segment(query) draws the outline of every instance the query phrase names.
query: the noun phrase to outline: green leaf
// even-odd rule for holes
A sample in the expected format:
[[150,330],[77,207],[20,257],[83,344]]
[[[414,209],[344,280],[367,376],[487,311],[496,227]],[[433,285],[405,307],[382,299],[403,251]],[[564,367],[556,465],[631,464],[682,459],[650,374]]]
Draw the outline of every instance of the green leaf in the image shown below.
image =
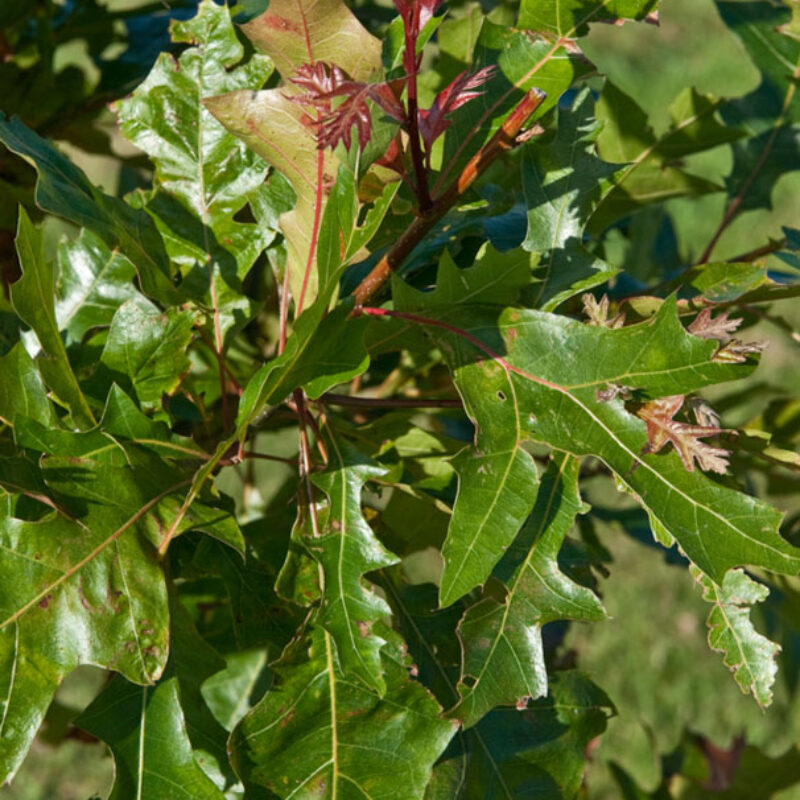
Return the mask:
[[237,648],[244,651],[268,646],[271,658],[277,658],[296,630],[302,620],[301,611],[280,601],[274,589],[279,567],[285,556],[287,544],[286,536],[280,528],[281,521],[268,517],[248,524],[245,528],[247,547],[245,560],[234,554],[229,548],[211,540],[200,541],[194,552],[192,564],[209,574],[218,574],[222,579],[230,602],[233,639]]
[[201,688],[203,699],[216,718],[227,731],[231,732],[254,704],[254,699],[263,695],[263,684],[269,681],[270,672],[267,667],[268,653],[263,649],[253,649],[242,652],[229,653],[226,657],[226,668],[205,680]]
[[[523,709],[495,709],[469,730],[459,733],[438,763],[424,796],[425,800],[483,800],[486,796],[514,800],[519,797],[540,797],[553,800],[575,797],[583,780],[586,744],[604,731],[608,716],[615,711],[606,694],[579,672],[569,671],[551,674],[548,698],[540,698]],[[435,609],[435,589],[429,585],[399,587],[394,577],[381,581],[407,640],[422,682],[433,690],[440,702],[447,703],[457,699],[454,667],[461,655],[454,629],[463,608],[460,604],[444,609]]]
[[275,670],[281,678],[235,730],[231,739],[233,762],[246,784],[265,787],[280,798],[304,796],[331,799],[339,797],[369,797],[378,800],[415,800],[422,796],[433,765],[453,735],[455,725],[439,718],[439,706],[423,687],[408,678],[407,667],[394,640],[382,653],[387,687],[384,699],[342,676],[331,636],[318,628],[309,638],[304,637],[289,647]]
[[[526,436],[574,455],[594,455],[603,460],[647,511],[655,533],[667,544],[674,538],[692,561],[717,582],[729,568],[745,564],[759,565],[775,571],[793,573],[800,567],[800,553],[776,532],[781,515],[765,503],[720,485],[698,472],[687,472],[677,454],[642,455],[647,441],[644,422],[627,410],[619,398],[604,403],[602,392],[610,386],[628,386],[647,398],[686,394],[704,386],[746,375],[752,367],[713,362],[715,343],[688,334],[680,324],[672,296],[650,321],[618,330],[590,326],[563,317],[527,310],[466,306],[438,313],[428,330],[447,360],[468,413],[480,429],[523,421]],[[498,396],[496,386],[510,381],[515,392]],[[424,305],[424,294],[416,302]]]
[[473,71],[490,66],[497,66],[497,72],[482,86],[480,96],[459,109],[454,115],[452,123],[445,134],[441,173],[436,182],[437,191],[456,178],[472,156],[497,131],[516,105],[531,88],[538,88],[548,95],[532,117],[537,119],[556,106],[560,97],[580,76],[588,71],[587,64],[562,46],[554,45],[545,39],[517,31],[483,18],[471,62],[463,65]]
[[118,310],[113,318],[101,360],[109,369],[128,378],[142,405],[151,407],[159,405],[163,394],[171,394],[179,385],[184,375],[192,368],[186,351],[192,337],[193,319],[191,313],[170,309],[164,312],[142,297],[126,301]]
[[124,302],[139,295],[134,283],[136,269],[128,258],[116,250],[110,249],[103,240],[89,230],[83,230],[75,241],[62,241],[58,248],[58,276],[56,282],[56,293],[55,314],[59,329],[66,332],[70,340],[79,342],[90,329],[109,326],[114,313]]
[[346,676],[355,675],[382,694],[385,690],[379,654],[384,642],[373,630],[374,624],[389,613],[389,607],[375,592],[364,584],[363,574],[398,562],[397,557],[383,548],[361,513],[361,491],[366,480],[386,474],[385,469],[364,459],[362,455],[343,440],[331,437],[332,469],[314,476],[314,483],[326,493],[329,499],[326,520],[317,540],[305,541],[306,549],[321,566],[323,587],[319,614],[316,621],[331,634],[340,667]]
[[255,54],[240,66],[245,51],[237,37],[228,8],[207,0],[199,5],[197,16],[185,22],[175,21],[171,29],[174,43],[195,45],[184,50],[177,61],[163,52],[147,78],[132,95],[116,104],[123,134],[150,156],[156,166],[156,185],[160,193],[148,200],[145,207],[153,216],[173,261],[181,265],[186,273],[182,288],[209,309],[208,329],[218,348],[231,327],[241,327],[252,316],[253,308],[242,295],[242,281],[261,251],[271,240],[275,232],[264,226],[234,221],[234,215],[246,204],[249,195],[262,185],[268,168],[263,160],[223,127],[203,104],[204,98],[230,91],[260,89],[273,70],[270,58]]
[[363,341],[366,321],[360,318],[350,319],[353,302],[345,302],[324,317],[326,306],[323,293],[318,301],[298,319],[283,354],[264,365],[253,376],[243,392],[237,422],[237,436],[241,434],[266,405],[279,402],[295,388],[302,386],[311,398],[316,398],[337,384],[345,382],[364,372],[370,362]]
[[24,208],[20,208],[16,244],[23,275],[11,288],[11,300],[19,317],[34,330],[44,353],[37,361],[46,383],[52,388],[59,400],[66,405],[77,425],[83,428],[92,426],[95,422],[93,414],[72,370],[59,330],[54,304],[54,278],[52,264],[45,258],[41,231],[33,226]]
[[166,457],[177,458],[205,458],[206,454],[191,439],[171,433],[169,427],[163,422],[151,419],[141,411],[124,391],[115,384],[110,389],[99,425],[100,429],[107,434],[111,434],[117,441],[126,440]]
[[507,592],[502,602],[488,596],[467,611],[460,623],[458,631],[463,651],[462,676],[458,686],[460,702],[448,713],[469,728],[496,705],[514,705],[546,695],[548,684],[541,637],[541,626],[557,619],[596,621],[605,618],[605,610],[592,591],[573,582],[560,571],[557,558],[564,537],[583,507],[578,491],[578,461],[571,456],[555,458],[544,474],[535,506],[528,522],[496,571],[506,584]]
[[642,20],[657,8],[659,0],[522,0],[518,23],[519,27],[541,32],[545,32],[555,37],[581,35],[586,33],[590,22],[608,22],[626,19]]
[[3,377],[0,381],[0,417],[6,424],[13,425],[15,417],[19,415],[30,417],[45,425],[54,422],[54,414],[47,396],[47,390],[35,362],[30,356],[22,342],[18,342],[9,352],[0,357],[0,373]]
[[605,282],[618,271],[586,249],[583,242],[583,228],[600,199],[602,183],[610,178],[620,169],[619,165],[606,163],[597,157],[595,143],[602,127],[593,117],[593,102],[590,90],[584,89],[575,100],[572,109],[559,111],[557,130],[552,140],[536,141],[526,148],[522,169],[522,181],[527,206],[528,228],[523,246],[526,250],[541,254],[536,275],[540,283],[534,290],[534,303],[544,310],[551,310],[576,293]]
[[[445,563],[440,589],[441,603],[447,606],[485,580],[505,550],[511,543],[531,509],[536,498],[538,477],[532,457],[522,447],[524,422],[520,416],[500,417],[478,426],[474,447],[463,451],[452,463],[459,475],[458,499],[454,507],[442,553]],[[446,253],[440,261],[437,289],[424,295],[424,308],[444,309],[479,297],[500,302],[513,300],[530,277],[525,261],[513,260],[509,271],[496,271],[496,259],[478,259],[471,269],[459,270]],[[511,381],[500,375],[489,390],[494,396],[513,397],[514,388]],[[414,303],[416,293],[408,293],[399,281],[393,289],[397,304]]]
[[0,140],[12,151],[33,165],[39,175],[35,198],[40,208],[91,230],[111,249],[118,248],[135,265],[142,288],[152,298],[167,302],[175,300],[177,295],[170,278],[170,269],[163,243],[152,222],[143,211],[133,209],[120,200],[105,194],[90,183],[84,173],[67,159],[49,142],[41,138],[16,118],[8,120],[0,113]]
[[768,587],[751,579],[743,570],[732,570],[726,573],[720,585],[715,583],[695,567],[691,566],[692,575],[701,587],[704,600],[712,604],[707,623],[709,630],[709,645],[715,650],[724,654],[724,663],[732,672],[737,683],[745,694],[751,692],[760,705],[768,706],[772,699],[772,688],[777,671],[776,659],[780,647],[756,631],[750,619],[750,613],[752,606],[765,600],[769,594]]
[[627,166],[604,182],[602,196],[593,212],[591,230],[599,231],[629,213],[652,203],[659,203],[677,196],[693,196],[720,191],[721,186],[679,168],[684,157],[741,139],[746,134],[733,126],[720,124],[715,115],[723,103],[688,87],[676,97],[670,107],[671,125],[659,136],[652,130],[646,114],[635,101],[608,80],[596,107],[597,120],[603,126],[597,139],[597,151],[605,161],[628,162]]

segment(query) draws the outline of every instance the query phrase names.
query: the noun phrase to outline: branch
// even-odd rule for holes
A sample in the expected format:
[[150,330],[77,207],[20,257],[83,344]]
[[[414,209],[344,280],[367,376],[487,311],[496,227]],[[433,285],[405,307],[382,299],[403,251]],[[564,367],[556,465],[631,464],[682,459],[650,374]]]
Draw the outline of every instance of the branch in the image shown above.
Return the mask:
[[429,212],[414,219],[410,226],[362,281],[353,293],[357,307],[364,305],[385,283],[393,271],[397,269],[424,237],[445,214],[454,205],[501,154],[510,150],[518,143],[518,138],[524,124],[543,101],[546,95],[540,89],[531,89],[488,143],[481,148],[465,167],[460,175],[434,203]]
[[455,398],[408,398],[404,397],[390,398],[376,398],[344,395],[327,392],[320,397],[321,401],[332,405],[347,406],[361,408],[462,408],[462,402]]

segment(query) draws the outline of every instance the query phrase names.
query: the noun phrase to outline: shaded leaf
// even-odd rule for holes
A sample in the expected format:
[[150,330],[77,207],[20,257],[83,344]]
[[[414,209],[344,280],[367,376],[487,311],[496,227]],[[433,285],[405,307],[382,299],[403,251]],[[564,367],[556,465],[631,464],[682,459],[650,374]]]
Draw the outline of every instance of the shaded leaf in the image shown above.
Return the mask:
[[425,795],[425,800],[482,800],[488,796],[506,799],[532,797],[548,800],[566,800],[577,797],[584,778],[586,745],[605,730],[608,718],[614,713],[613,705],[605,693],[577,670],[552,674],[549,696],[533,703],[526,710],[496,709],[454,743],[462,747],[452,746],[435,769],[433,779]]
[[9,120],[0,115],[0,140],[11,150],[33,165],[39,174],[36,191],[36,202],[44,210],[64,218],[97,234],[110,249],[119,248],[136,267],[141,286],[150,297],[166,302],[175,301],[177,294],[171,281],[170,269],[163,243],[152,222],[143,211],[134,209],[118,199],[105,194],[90,183],[84,173],[57,150],[54,145],[40,137],[16,118]]
[[745,134],[735,126],[721,124],[716,115],[723,103],[714,97],[703,95],[690,87],[679,94],[670,106],[670,126],[658,136],[652,129],[646,114],[632,99],[608,80],[596,106],[597,118],[602,127],[597,139],[597,151],[604,160],[628,165],[605,180],[601,198],[593,212],[590,229],[599,232],[623,216],[653,203],[660,203],[677,196],[694,196],[719,191],[721,186],[682,169],[682,158],[742,139]]
[[600,199],[602,182],[611,178],[619,169],[619,165],[606,163],[597,156],[595,143],[602,126],[592,117],[593,102],[590,91],[586,89],[575,99],[572,110],[559,110],[558,128],[553,139],[536,141],[526,148],[522,169],[522,179],[527,207],[528,229],[523,246],[526,250],[541,254],[536,275],[540,284],[534,290],[534,302],[544,310],[551,310],[574,294],[604,282],[618,271],[585,248],[583,231],[587,221]]

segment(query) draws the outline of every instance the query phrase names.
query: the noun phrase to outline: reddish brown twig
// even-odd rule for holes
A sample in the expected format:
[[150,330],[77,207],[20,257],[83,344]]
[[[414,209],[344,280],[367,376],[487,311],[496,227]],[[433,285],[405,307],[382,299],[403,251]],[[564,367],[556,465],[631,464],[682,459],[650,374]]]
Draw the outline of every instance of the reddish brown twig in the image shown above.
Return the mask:
[[393,271],[397,269],[430,230],[501,154],[513,148],[525,123],[543,101],[546,95],[538,89],[531,89],[487,144],[483,146],[469,162],[458,177],[433,204],[429,212],[416,218],[405,232],[361,282],[354,292],[357,307],[366,303],[385,283]]
[[405,397],[383,398],[363,397],[330,393],[324,393],[319,400],[327,404],[360,408],[462,408],[462,402],[455,398],[409,398]]

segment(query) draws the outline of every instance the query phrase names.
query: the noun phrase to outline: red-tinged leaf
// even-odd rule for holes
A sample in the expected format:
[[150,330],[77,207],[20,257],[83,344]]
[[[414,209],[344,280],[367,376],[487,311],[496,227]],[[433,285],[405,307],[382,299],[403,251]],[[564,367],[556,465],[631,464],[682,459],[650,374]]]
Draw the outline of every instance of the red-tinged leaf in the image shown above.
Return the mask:
[[475,90],[481,86],[495,74],[497,68],[493,66],[483,68],[472,75],[465,71],[459,75],[444,89],[439,93],[429,110],[420,110],[419,129],[427,150],[430,151],[433,142],[447,130],[451,123],[447,117],[459,108],[483,93]]
[[730,452],[700,441],[701,438],[718,434],[722,431],[717,427],[688,424],[672,419],[684,404],[684,395],[677,395],[658,399],[647,404],[637,411],[637,415],[646,422],[648,443],[645,447],[645,453],[657,453],[668,443],[672,443],[688,472],[694,471],[694,460],[702,470],[724,474],[727,468],[726,457]]
[[[309,123],[314,130],[319,148],[334,148],[341,140],[349,150],[351,143],[352,127],[356,127],[360,148],[365,148],[371,137],[371,112],[367,101],[371,100],[392,117],[400,122],[405,121],[405,110],[388,83],[372,84],[350,80],[338,66],[319,62],[302,65],[292,82],[304,89],[305,93],[291,98],[294,102],[313,107],[320,115],[318,119]],[[334,107],[334,101],[343,97],[343,101]]]
[[719,341],[726,342],[731,338],[731,334],[742,324],[742,318],[729,319],[728,312],[724,312],[712,319],[712,308],[706,308],[701,311],[688,327],[689,332],[703,339],[715,339]]

